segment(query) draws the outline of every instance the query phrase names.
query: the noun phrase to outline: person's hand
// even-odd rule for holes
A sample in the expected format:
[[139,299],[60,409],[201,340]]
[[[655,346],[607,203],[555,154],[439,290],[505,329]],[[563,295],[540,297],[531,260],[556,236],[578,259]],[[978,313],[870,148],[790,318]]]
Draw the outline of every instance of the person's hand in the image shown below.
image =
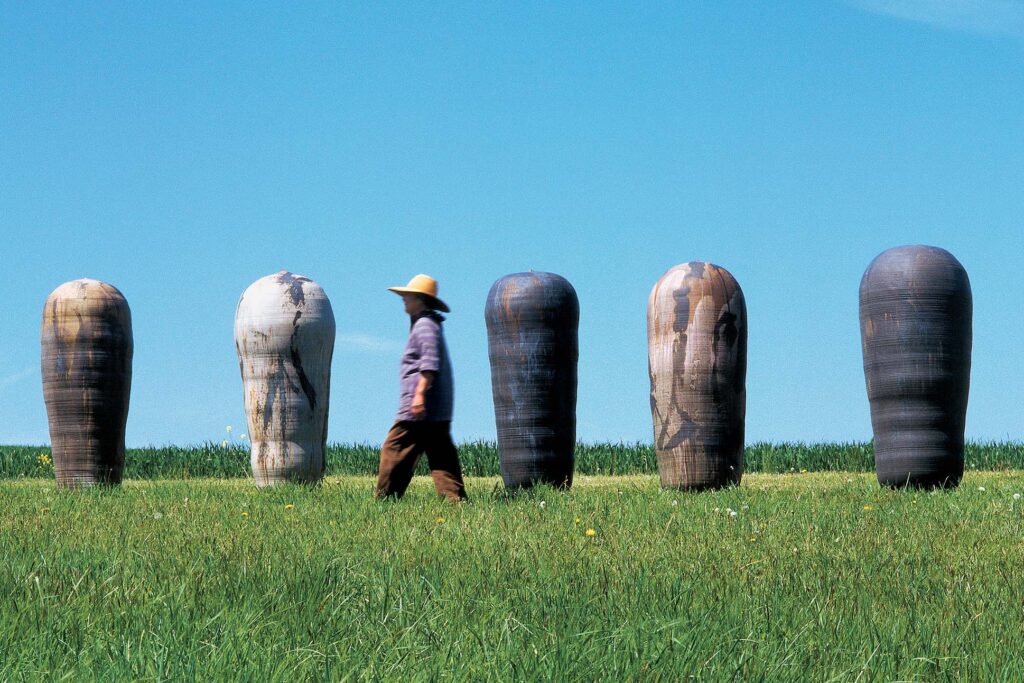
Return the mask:
[[410,409],[414,419],[419,420],[423,419],[426,415],[425,398],[422,393],[416,393],[413,398]]

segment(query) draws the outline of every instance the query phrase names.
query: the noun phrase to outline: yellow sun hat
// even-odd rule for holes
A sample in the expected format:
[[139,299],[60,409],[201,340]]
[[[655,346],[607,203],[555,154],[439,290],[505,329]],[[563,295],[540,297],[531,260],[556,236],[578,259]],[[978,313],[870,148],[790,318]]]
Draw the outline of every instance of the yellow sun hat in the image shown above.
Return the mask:
[[438,287],[437,281],[433,278],[424,274],[418,274],[412,278],[406,286],[402,287],[398,286],[388,288],[388,290],[400,295],[406,293],[414,293],[425,297],[428,301],[428,305],[432,308],[445,312],[450,312],[449,306],[437,297]]

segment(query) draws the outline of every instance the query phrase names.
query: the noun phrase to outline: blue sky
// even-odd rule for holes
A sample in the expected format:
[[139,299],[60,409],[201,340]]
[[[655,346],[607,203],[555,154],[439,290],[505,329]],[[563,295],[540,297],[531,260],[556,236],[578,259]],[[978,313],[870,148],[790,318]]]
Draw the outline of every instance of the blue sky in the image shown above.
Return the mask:
[[67,280],[91,276],[119,286],[132,306],[136,347],[129,445],[220,441],[228,424],[244,432],[241,383],[232,339],[233,314],[241,292],[255,279],[285,267],[318,280],[332,300],[338,325],[329,439],[380,442],[397,408],[397,361],[408,327],[398,298],[384,290],[422,271],[434,275],[453,310],[446,328],[456,374],[455,438],[494,437],[483,311],[486,292],[497,277],[527,269],[555,271],[573,282],[581,301],[579,435],[582,440],[651,441],[644,312],[650,287],[669,266],[695,259],[716,262],[733,272],[745,291],[749,311],[748,440],[849,440],[870,438],[857,320],[857,284],[870,259],[889,246],[930,243],[953,251],[971,275],[975,299],[975,348],[968,437],[1024,439],[1024,321],[1024,3],[1007,0],[823,0],[811,2],[575,3],[0,3],[0,303],[0,443],[46,443],[48,435],[38,367],[40,310],[48,292]]

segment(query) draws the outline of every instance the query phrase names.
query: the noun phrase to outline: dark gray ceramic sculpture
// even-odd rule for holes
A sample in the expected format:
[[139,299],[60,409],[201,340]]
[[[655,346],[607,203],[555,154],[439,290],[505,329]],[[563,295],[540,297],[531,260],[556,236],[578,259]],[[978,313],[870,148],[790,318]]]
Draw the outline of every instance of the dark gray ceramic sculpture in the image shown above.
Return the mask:
[[525,488],[540,482],[569,488],[573,477],[576,424],[579,304],[575,291],[568,281],[556,274],[532,271],[504,276],[493,285],[488,296],[485,310],[501,472],[505,485],[510,488]]
[[865,376],[874,436],[876,471],[879,483],[888,486],[956,486],[962,477],[964,465],[964,429],[969,390],[972,340],[972,294],[967,272],[954,256],[942,249],[928,246],[902,246],[883,252],[869,266],[860,284],[860,318]]

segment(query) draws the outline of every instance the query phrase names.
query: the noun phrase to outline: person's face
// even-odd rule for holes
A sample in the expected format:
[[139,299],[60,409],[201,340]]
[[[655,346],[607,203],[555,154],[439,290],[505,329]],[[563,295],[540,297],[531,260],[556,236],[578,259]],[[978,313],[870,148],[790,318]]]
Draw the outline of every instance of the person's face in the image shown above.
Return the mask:
[[414,315],[420,313],[427,308],[420,297],[414,294],[408,293],[403,293],[402,296],[405,312],[410,315]]

